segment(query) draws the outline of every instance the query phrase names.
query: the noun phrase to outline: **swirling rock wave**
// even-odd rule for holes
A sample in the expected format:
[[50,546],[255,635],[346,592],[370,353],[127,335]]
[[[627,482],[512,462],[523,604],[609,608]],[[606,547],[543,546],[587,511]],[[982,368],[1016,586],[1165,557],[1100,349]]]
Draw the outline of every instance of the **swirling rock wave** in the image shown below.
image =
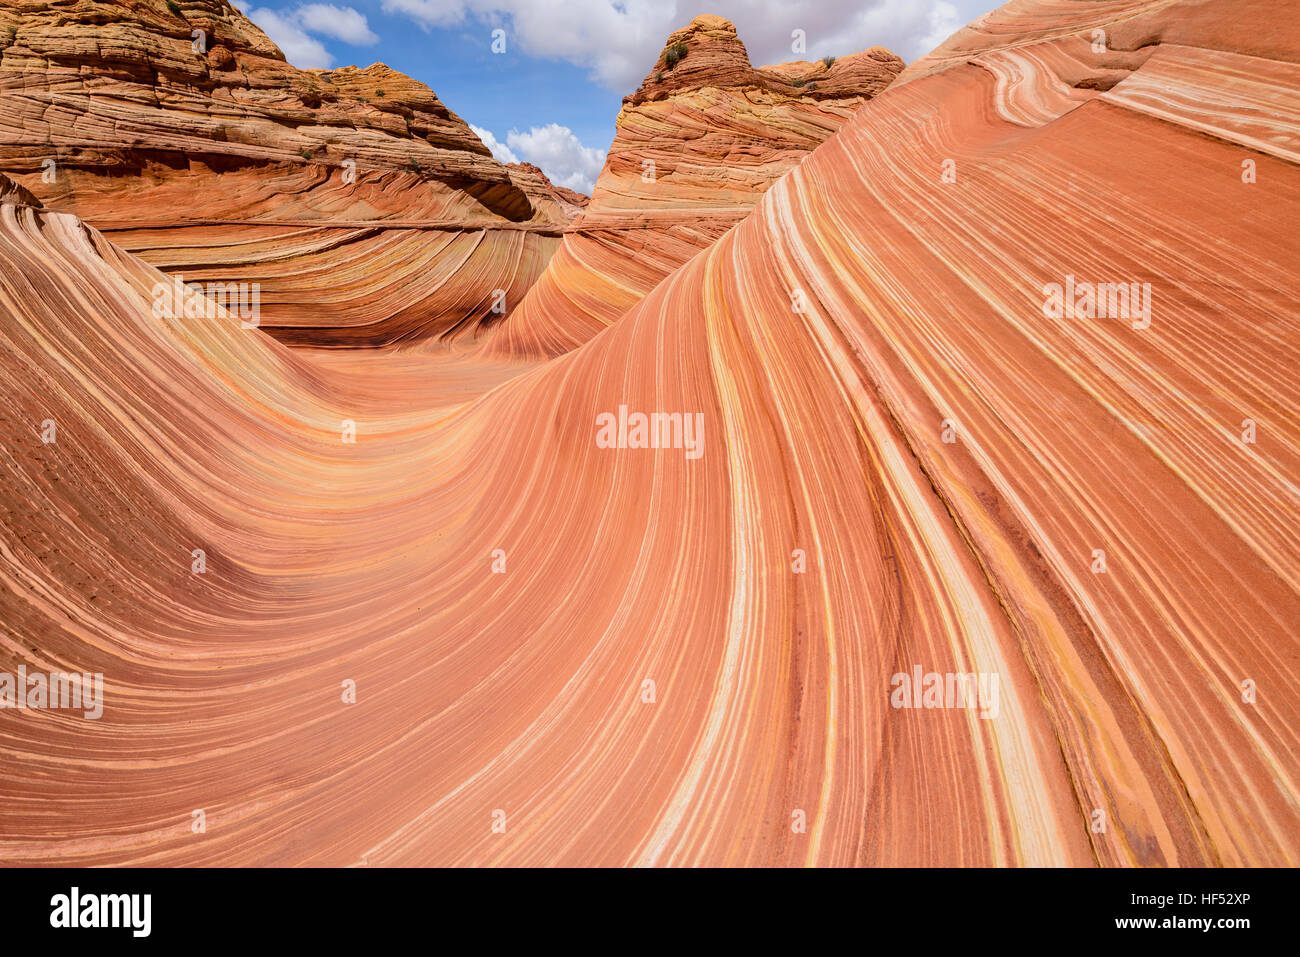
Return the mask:
[[[0,710],[0,860],[43,864],[1292,865],[1300,862],[1300,745],[1295,693],[1300,609],[1297,232],[1296,99],[1300,38],[1254,3],[1017,1],[976,23],[902,76],[764,194],[751,213],[582,347],[529,367],[430,353],[320,361],[232,321],[154,315],[148,291],[164,275],[71,216],[0,196],[1,603],[4,667],[104,673],[104,715]],[[701,417],[695,445],[602,447],[601,423],[656,411]],[[916,672],[990,678],[979,709],[898,690]],[[1134,314],[1098,315],[1081,292],[1089,284],[1138,284]]]

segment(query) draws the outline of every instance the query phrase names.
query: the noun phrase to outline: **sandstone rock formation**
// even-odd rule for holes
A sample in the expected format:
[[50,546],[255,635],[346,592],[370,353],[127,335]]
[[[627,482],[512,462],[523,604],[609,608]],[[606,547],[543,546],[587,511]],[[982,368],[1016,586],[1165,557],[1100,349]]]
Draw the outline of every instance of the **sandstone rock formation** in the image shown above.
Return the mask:
[[558,245],[560,231],[580,205],[532,168],[501,166],[468,126],[423,85],[385,66],[304,71],[292,67],[260,30],[224,0],[188,0],[172,9],[161,0],[75,0],[57,5],[25,0],[0,7],[0,168],[56,209],[75,213],[132,252],[189,282],[259,282],[262,325],[290,342],[373,346],[474,328],[489,317],[497,288],[517,303]]
[[[69,215],[6,200],[0,215],[0,670],[103,672],[103,715],[0,709],[0,861],[32,864],[607,865],[1295,865],[1300,863],[1300,706],[1293,691],[1300,652],[1300,379],[1300,156],[1300,33],[1249,0],[1014,1],[914,66],[762,196],[751,214],[579,349],[511,372],[467,356],[380,353],[341,367],[226,321],[153,313],[150,290],[167,276]],[[601,417],[658,412],[702,417],[696,449],[598,445]],[[991,679],[977,699],[897,693],[916,672]],[[1097,312],[1099,285],[1140,290],[1115,311]]]
[[885,88],[904,66],[900,59],[880,47],[827,62],[796,62],[754,69],[732,22],[706,14],[672,34],[640,89],[625,99],[605,167],[596,184],[591,203],[566,232],[563,244],[524,301],[489,333],[488,351],[494,355],[542,357],[560,354],[584,342],[618,318],[663,279],[743,218],[765,190],[838,129],[860,105]]

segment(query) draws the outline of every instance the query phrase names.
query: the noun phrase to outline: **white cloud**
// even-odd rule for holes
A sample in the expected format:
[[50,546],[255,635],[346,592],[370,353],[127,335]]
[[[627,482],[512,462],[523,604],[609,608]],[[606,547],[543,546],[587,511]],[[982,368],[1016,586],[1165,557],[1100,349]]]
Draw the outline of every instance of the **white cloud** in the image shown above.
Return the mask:
[[299,7],[295,12],[296,20],[306,31],[331,37],[355,46],[368,46],[379,42],[379,37],[369,29],[366,17],[352,7],[339,7],[331,4],[312,3]]
[[489,149],[496,160],[504,164],[520,162],[519,158],[506,144],[499,142],[491,131],[471,124],[470,128]]
[[[564,60],[590,69],[597,82],[623,93],[633,89],[649,70],[668,35],[705,10],[732,19],[755,65],[851,53],[877,45],[886,46],[908,61],[928,52],[961,24],[1000,4],[998,0],[711,0],[702,8],[695,0],[479,0],[381,0],[384,11],[407,15],[426,27],[446,28],[476,22],[483,26],[486,46],[491,27],[505,25],[510,50],[516,45],[526,55]],[[806,54],[791,51],[791,32],[802,28],[807,38]]]
[[290,63],[302,69],[329,68],[333,62],[331,54],[319,41],[311,37],[290,17],[267,8],[251,8],[245,13],[280,49]]
[[919,48],[924,53],[928,53],[942,43],[968,21],[963,19],[954,5],[946,2],[936,2],[930,12],[930,31],[920,42]]
[[498,161],[504,163],[530,162],[541,169],[552,183],[587,194],[591,193],[596,179],[604,165],[605,154],[603,150],[584,146],[570,128],[554,123],[543,126],[534,126],[527,132],[512,130],[507,134],[505,143],[499,142],[491,131],[471,124],[471,128]]
[[251,8],[243,12],[281,49],[289,63],[303,69],[322,68],[327,69],[333,66],[333,56],[320,41],[309,34],[323,35],[354,45],[372,45],[381,39],[369,29],[366,17],[351,7],[340,7],[329,4],[312,3],[290,10],[275,10],[267,8]]
[[507,135],[505,144],[500,143],[492,132],[475,126],[470,127],[491,151],[496,160],[504,163],[526,161],[542,169],[552,183],[587,194],[591,193],[596,179],[604,165],[605,154],[603,150],[584,146],[570,128],[554,123],[543,126],[535,126],[526,132],[511,130]]
[[[388,13],[404,13],[426,26],[439,27],[447,27],[457,25],[464,22],[469,11],[467,3],[462,0],[383,0],[382,7]],[[486,9],[490,4],[481,4]]]

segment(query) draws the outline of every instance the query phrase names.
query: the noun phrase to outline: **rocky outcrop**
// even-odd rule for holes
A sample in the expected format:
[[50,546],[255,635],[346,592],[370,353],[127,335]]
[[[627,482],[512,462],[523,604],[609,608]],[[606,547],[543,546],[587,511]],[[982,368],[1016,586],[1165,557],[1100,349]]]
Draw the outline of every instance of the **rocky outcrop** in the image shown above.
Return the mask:
[[880,48],[828,61],[798,62],[754,69],[732,23],[718,16],[701,16],[670,36],[658,60],[638,90],[625,99],[607,161],[584,213],[567,229],[563,245],[521,305],[491,331],[486,349],[494,355],[550,357],[572,349],[613,322],[664,278],[744,218],[765,190],[832,134],[865,102],[885,88],[904,66],[899,58]]
[[507,168],[516,182],[538,201],[550,200],[561,208],[561,213],[571,218],[581,212],[590,202],[590,197],[570,189],[552,184],[541,169],[533,164],[520,162],[507,164]]
[[866,99],[882,90],[904,66],[896,55],[881,47],[842,57],[829,57],[820,61],[796,61],[754,69],[733,23],[721,17],[704,14],[670,36],[654,67],[634,93],[624,98],[625,109],[698,89],[728,89],[748,93],[772,93],[815,100]]
[[328,71],[295,69],[253,23],[223,0],[97,2],[78,0],[70,3],[18,2],[0,8],[0,169],[55,208],[75,213],[139,256],[192,282],[258,282],[262,288],[262,326],[289,341],[318,344],[378,345],[464,330],[495,314],[489,309],[498,288],[520,298],[555,249],[576,205],[535,170],[511,170],[496,162],[468,125],[423,85],[381,64]]
[[10,204],[18,206],[24,206],[41,207],[41,202],[27,190],[6,177],[0,174],[0,204]]

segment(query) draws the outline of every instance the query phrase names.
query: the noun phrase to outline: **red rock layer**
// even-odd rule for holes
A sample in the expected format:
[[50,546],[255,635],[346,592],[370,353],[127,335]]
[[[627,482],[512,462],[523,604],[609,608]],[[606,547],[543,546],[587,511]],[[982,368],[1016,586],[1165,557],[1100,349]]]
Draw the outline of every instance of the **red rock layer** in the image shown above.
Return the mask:
[[[236,323],[152,315],[148,290],[162,275],[64,214],[0,205],[0,617],[0,667],[104,672],[104,716],[0,710],[0,860],[23,863],[256,864],[1295,865],[1300,862],[1299,636],[1300,314],[1296,100],[1300,35],[1246,2],[1014,4],[984,23],[988,44],[890,88],[765,194],[753,213],[582,348],[516,376],[460,359],[405,355],[389,375],[321,364]],[[599,447],[596,418],[619,410],[701,413],[703,451]],[[1051,310],[1043,288],[1070,275],[1082,281],[1151,283],[1150,323]],[[895,708],[896,677],[916,670],[998,676],[995,708]],[[1148,51],[1107,92],[1067,82],[1097,24]],[[1224,24],[1255,17],[1252,46]],[[207,572],[192,574],[192,549],[206,549]],[[343,419],[357,423],[356,443],[339,441]],[[43,420],[58,422],[57,442],[41,442]]]
[[250,21],[223,0],[189,0],[175,14],[160,0],[67,3],[19,2],[0,8],[0,167],[53,207],[77,214],[123,247],[189,282],[257,282],[261,288],[261,324],[289,342],[371,346],[468,330],[488,318],[499,288],[516,303],[551,256],[579,204],[547,182],[537,169],[499,165],[468,126],[423,85],[380,64],[329,71],[297,71]]
[[[827,62],[798,62],[754,69],[732,23],[719,17],[702,15],[670,37],[656,64],[637,91],[625,99],[616,134],[590,204],[565,233],[564,242],[524,301],[491,331],[487,348],[495,356],[552,357],[576,347],[617,319],[665,277],[744,218],[764,191],[833,133],[864,102],[887,86],[904,64],[882,47]],[[675,65],[668,65],[672,50],[683,47],[688,51]]]

